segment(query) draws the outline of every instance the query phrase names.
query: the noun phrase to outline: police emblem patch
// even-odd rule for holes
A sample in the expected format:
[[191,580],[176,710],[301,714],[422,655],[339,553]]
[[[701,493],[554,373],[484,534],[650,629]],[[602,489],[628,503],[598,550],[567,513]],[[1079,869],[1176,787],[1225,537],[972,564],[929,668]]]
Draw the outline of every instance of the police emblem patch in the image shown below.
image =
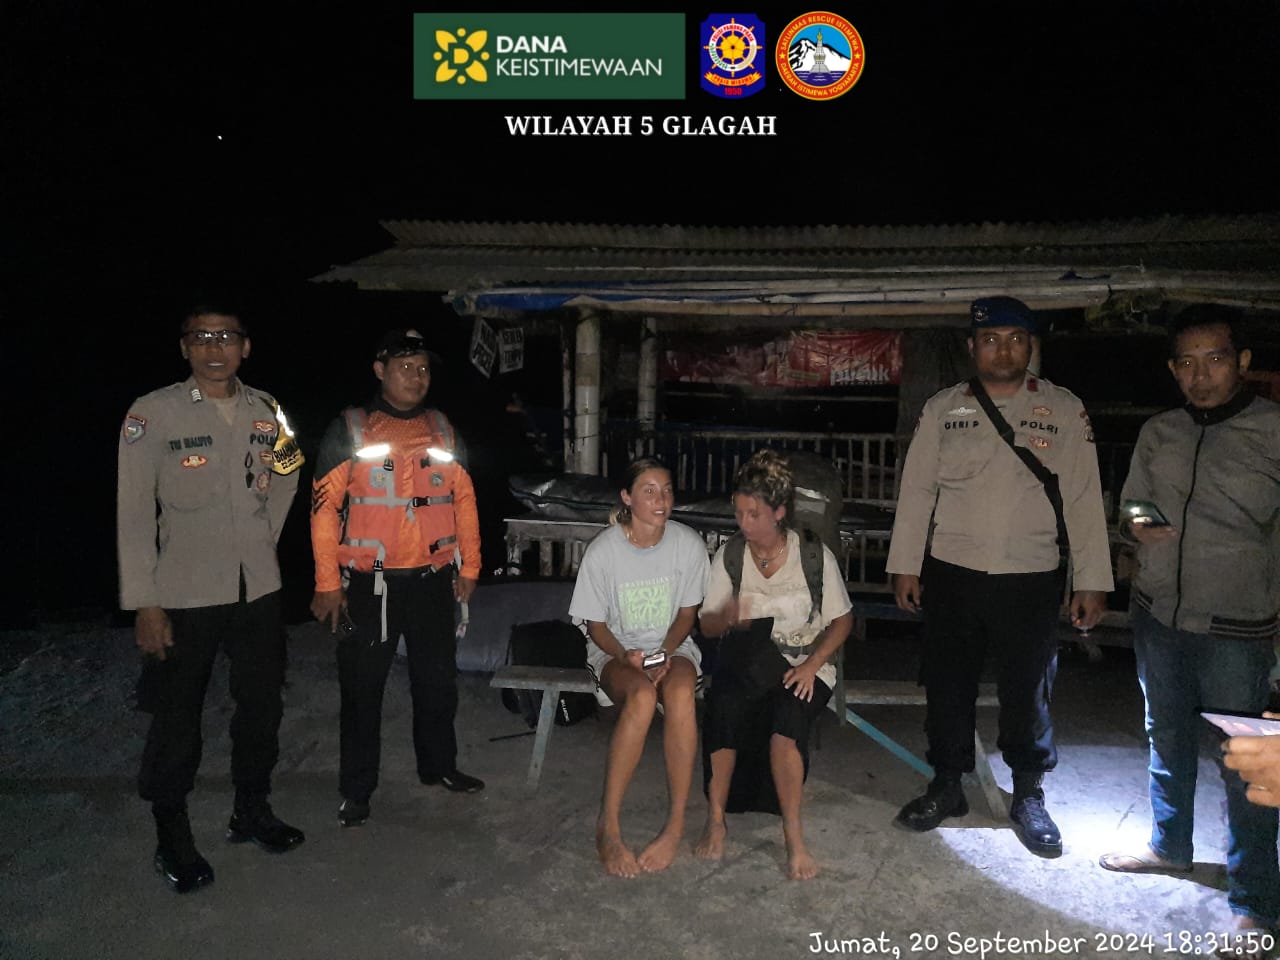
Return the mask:
[[1031,445],[1039,449],[1047,449],[1050,445],[1050,441],[1043,437],[1037,436],[1033,436],[1029,438]]
[[126,418],[123,425],[123,438],[127,444],[131,444],[142,438],[145,433],[146,422],[145,418],[129,413]]
[[190,454],[181,461],[181,466],[185,468],[199,468],[207,464],[209,458],[196,454]]
[[1043,406],[1037,406],[1033,408],[1033,414],[1037,416],[1048,416],[1052,414],[1052,410],[1050,408]]
[[254,431],[260,433],[274,433],[276,430],[276,425],[273,421],[267,420],[254,420]]
[[977,412],[976,408],[969,408],[963,405],[946,412],[948,416],[965,416],[973,414]]
[[383,470],[375,470],[371,472],[370,481],[371,485],[377,488],[384,488],[388,485],[389,475]]
[[764,68],[767,57],[762,52],[765,40],[764,23],[752,14],[736,14],[731,16],[713,15],[701,23],[700,80],[702,88],[710,94],[727,99],[739,99],[759,92],[765,88]]

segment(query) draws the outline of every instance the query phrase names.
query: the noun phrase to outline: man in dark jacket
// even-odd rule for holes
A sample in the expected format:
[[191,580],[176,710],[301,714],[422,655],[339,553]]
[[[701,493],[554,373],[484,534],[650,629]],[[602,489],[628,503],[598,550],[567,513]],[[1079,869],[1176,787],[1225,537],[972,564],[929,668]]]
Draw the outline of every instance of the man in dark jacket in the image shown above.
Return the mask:
[[[1257,713],[1267,707],[1280,592],[1280,405],[1252,395],[1242,381],[1252,353],[1242,346],[1234,312],[1211,304],[1186,308],[1174,322],[1170,368],[1186,400],[1185,406],[1155,416],[1142,427],[1122,496],[1128,534],[1137,542],[1140,571],[1133,582],[1132,621],[1140,682],[1146,698],[1153,828],[1147,848],[1102,855],[1100,865],[1118,872],[1189,872],[1193,862],[1193,811],[1202,710]],[[1246,785],[1235,771],[1223,769],[1228,815],[1228,904],[1238,928],[1268,928],[1280,920],[1280,870],[1277,865],[1277,811],[1247,802]]]

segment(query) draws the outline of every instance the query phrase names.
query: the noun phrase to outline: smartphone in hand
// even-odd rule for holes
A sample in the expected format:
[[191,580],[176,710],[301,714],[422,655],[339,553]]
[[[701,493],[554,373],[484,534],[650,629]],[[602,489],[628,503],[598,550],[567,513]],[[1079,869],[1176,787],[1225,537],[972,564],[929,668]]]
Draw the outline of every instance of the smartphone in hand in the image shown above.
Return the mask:
[[1121,509],[1121,515],[1134,523],[1141,524],[1152,527],[1170,526],[1170,522],[1154,502],[1147,500],[1126,500]]
[[665,650],[659,650],[645,655],[642,661],[642,665],[643,669],[650,670],[660,666],[666,662],[667,658],[667,654]]

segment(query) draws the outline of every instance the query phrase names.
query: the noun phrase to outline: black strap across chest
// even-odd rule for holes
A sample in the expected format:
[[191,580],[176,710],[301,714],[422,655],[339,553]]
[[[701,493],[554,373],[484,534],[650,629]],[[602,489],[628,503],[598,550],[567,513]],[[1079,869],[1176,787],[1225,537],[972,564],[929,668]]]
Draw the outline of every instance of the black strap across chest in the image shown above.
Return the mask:
[[1001,437],[1042,484],[1049,502],[1054,509],[1057,529],[1056,541],[1063,559],[1069,556],[1070,546],[1058,476],[1041,462],[1032,451],[1015,443],[1014,431],[996,407],[979,378],[975,377],[968,381],[971,391]]

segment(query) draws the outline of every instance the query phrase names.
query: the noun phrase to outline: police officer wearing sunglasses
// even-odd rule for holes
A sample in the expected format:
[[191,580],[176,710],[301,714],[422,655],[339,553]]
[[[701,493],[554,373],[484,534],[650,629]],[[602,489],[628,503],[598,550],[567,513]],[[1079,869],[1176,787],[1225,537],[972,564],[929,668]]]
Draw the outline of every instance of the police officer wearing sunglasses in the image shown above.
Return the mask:
[[153,865],[175,891],[185,893],[214,881],[214,870],[195,847],[186,802],[202,756],[201,719],[204,697],[219,647],[230,660],[230,691],[236,706],[230,724],[235,801],[226,836],[230,842],[253,841],[270,852],[284,852],[304,841],[303,832],[277,819],[268,801],[277,753],[286,655],[276,546],[296,489],[303,460],[284,413],[271,395],[240,382],[238,372],[252,345],[235,307],[209,301],[190,307],[182,324],[179,347],[192,372],[187,379],[134,400],[122,426],[118,451],[118,543],[122,609],[136,610],[136,643],[145,657],[138,706],[152,714],[138,778],[139,796],[151,803],[158,837]]

